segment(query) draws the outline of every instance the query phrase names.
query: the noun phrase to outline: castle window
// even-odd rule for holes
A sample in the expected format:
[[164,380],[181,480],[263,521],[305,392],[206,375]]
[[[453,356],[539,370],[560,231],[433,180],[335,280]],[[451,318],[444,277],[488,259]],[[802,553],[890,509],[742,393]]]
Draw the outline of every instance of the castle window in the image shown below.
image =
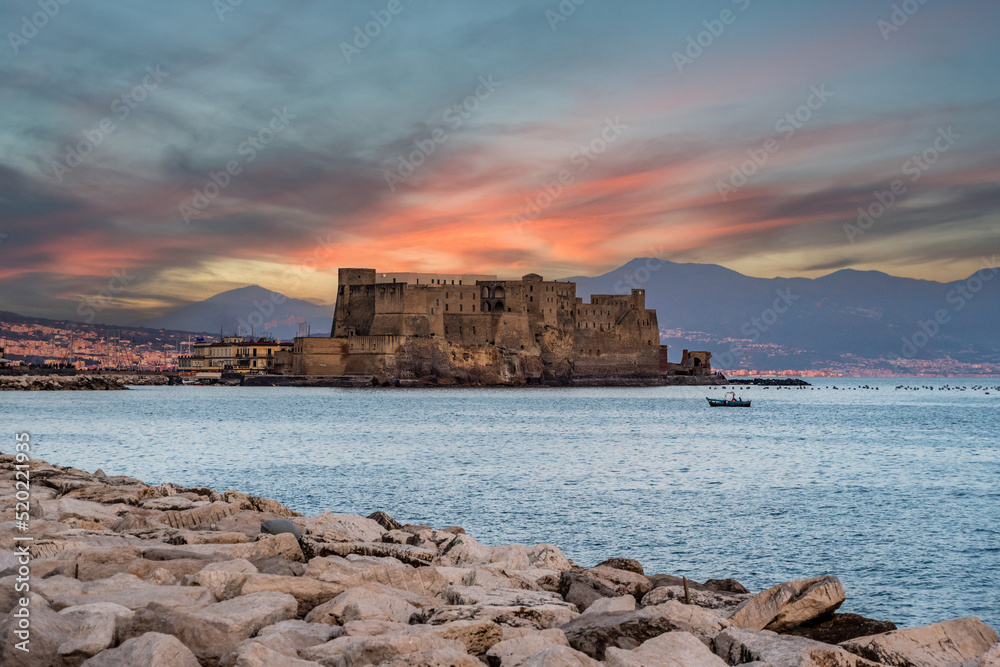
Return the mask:
[[440,301],[439,299],[435,299],[436,303],[435,305],[440,305]]
[[477,334],[476,333],[476,327],[474,326],[472,327],[473,331],[473,335]]
[[433,315],[434,313],[434,308],[432,308],[434,307],[430,308],[430,314]]
[[476,307],[473,303],[472,308],[472,312],[476,312]]
[[449,310],[449,304],[446,303],[445,306],[445,312],[448,312]]
[[460,313],[463,309],[463,305],[461,303],[459,307],[460,309]]

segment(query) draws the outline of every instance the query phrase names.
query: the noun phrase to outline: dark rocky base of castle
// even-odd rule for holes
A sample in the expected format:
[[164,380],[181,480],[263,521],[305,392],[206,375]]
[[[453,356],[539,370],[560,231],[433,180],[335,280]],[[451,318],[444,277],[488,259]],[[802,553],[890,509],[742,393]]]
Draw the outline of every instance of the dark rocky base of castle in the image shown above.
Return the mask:
[[395,380],[369,376],[305,376],[283,375],[249,375],[242,378],[243,386],[267,387],[272,386],[317,387],[377,387],[396,388],[459,387],[640,387],[667,386],[722,386],[729,382],[724,375],[693,376],[621,377],[579,377],[563,380],[532,380],[500,383],[464,382],[450,377],[442,378],[433,377]]

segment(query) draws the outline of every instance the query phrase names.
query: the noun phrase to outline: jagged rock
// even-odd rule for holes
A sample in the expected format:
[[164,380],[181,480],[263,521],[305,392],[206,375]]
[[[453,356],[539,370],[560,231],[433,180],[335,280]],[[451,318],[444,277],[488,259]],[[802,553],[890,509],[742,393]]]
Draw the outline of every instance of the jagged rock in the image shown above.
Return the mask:
[[300,517],[291,521],[299,528],[303,535],[325,542],[379,542],[386,531],[380,524],[373,520],[354,514],[338,514],[326,511],[314,517]]
[[465,652],[464,647],[460,642],[445,639],[432,635],[390,634],[392,635],[341,637],[325,644],[305,649],[300,654],[301,658],[318,662],[323,665],[379,665],[402,658],[407,659],[401,664],[410,664],[409,659],[429,651],[448,649],[468,658],[471,662],[463,661],[455,663],[456,667],[468,665],[474,667],[480,663]]
[[652,583],[644,576],[629,571],[606,567],[596,567],[585,570],[571,570],[563,572],[560,579],[559,592],[567,601],[575,604],[582,611],[598,599],[606,597],[618,597],[622,595],[632,595],[638,601],[652,589]]
[[382,541],[386,543],[401,544],[410,544],[411,540],[414,537],[411,533],[398,529],[388,530],[382,537]]
[[392,531],[400,529],[402,525],[385,512],[381,511],[377,511],[366,517],[378,523],[385,531]]
[[[258,540],[252,543],[234,544],[209,544],[185,545],[184,551],[209,555],[228,559],[241,558],[254,562],[255,560],[277,556],[293,561],[304,562],[304,557],[298,541],[292,534],[281,534],[279,535],[260,535]],[[149,559],[148,553],[144,556]]]
[[457,605],[522,606],[538,606],[548,604],[566,604],[558,594],[544,591],[531,591],[520,589],[489,589],[477,586],[448,586],[442,594],[449,605]]
[[[592,603],[582,614],[602,613],[625,611],[634,611],[636,608],[636,600],[631,594],[618,597],[610,598],[602,598]],[[647,594],[643,601],[644,606],[651,606],[646,602],[650,594]]]
[[845,613],[822,617],[788,630],[784,634],[800,636],[830,644],[837,644],[855,638],[884,633],[898,629],[893,622],[869,619],[856,614],[849,614]]
[[125,666],[148,667],[199,667],[199,663],[193,652],[174,636],[160,633],[151,632],[124,642],[118,647],[104,651],[83,663],[83,667],[121,667]]
[[[529,556],[529,550],[526,546],[517,544],[508,544],[488,548],[490,552],[488,564],[492,567],[500,568],[513,571],[527,569],[532,565]],[[458,536],[464,539],[465,536]]]
[[276,592],[289,594],[294,597],[297,602],[297,614],[301,617],[309,613],[315,608],[341,595],[346,589],[344,585],[320,581],[305,577],[293,577],[277,575],[257,574],[252,574],[247,576],[246,580],[242,587],[242,595],[266,592]]
[[584,654],[566,646],[551,646],[529,657],[521,663],[521,667],[600,667],[599,663]]
[[707,609],[715,610],[719,615],[728,616],[741,604],[749,599],[750,595],[725,592],[715,590],[693,589],[689,588],[687,596],[682,586],[661,586],[654,589],[645,595],[641,601],[642,605],[647,606],[661,604],[670,600],[675,600]]
[[727,667],[727,663],[714,654],[701,640],[687,632],[676,631],[662,634],[646,641],[636,649],[628,650],[610,647],[606,651],[605,664],[610,667]]
[[828,575],[822,577],[790,581],[772,587],[749,598],[729,617],[734,627],[756,630],[766,629],[777,632],[784,631],[816,618],[834,612],[846,599],[843,587],[837,578]]
[[699,607],[671,601],[664,604],[630,612],[609,612],[583,615],[561,627],[571,646],[598,660],[603,660],[606,648],[610,646],[626,649],[636,648],[644,642],[665,632],[683,630],[700,637],[711,637],[730,625],[728,622]]
[[342,628],[319,623],[310,623],[303,620],[287,620],[265,627],[258,634],[258,638],[276,634],[281,635],[292,644],[296,651],[300,651],[306,648],[324,643],[339,636],[342,632]]
[[999,642],[997,632],[977,618],[967,617],[924,626],[892,631],[872,636],[856,638],[843,642],[839,645],[850,652],[870,660],[895,667],[943,667],[979,658]]
[[58,647],[59,654],[71,659],[86,659],[116,644],[117,637],[117,628],[131,620],[135,613],[122,605],[111,603],[92,603],[64,609],[58,613],[67,618],[75,626],[73,631]]
[[728,628],[717,635],[712,641],[714,653],[731,665],[739,665],[755,661],[774,667],[877,667],[876,663],[861,658],[839,647],[814,641],[806,638],[787,635],[779,635],[769,631],[757,631],[735,628]]
[[539,543],[529,551],[529,559],[533,568],[554,570],[559,572],[571,569],[573,566],[572,562],[568,559],[558,547],[547,543]]
[[569,646],[564,633],[557,629],[544,630],[529,632],[520,636],[504,639],[494,644],[486,653],[486,661],[489,667],[518,667],[529,657],[552,646]]
[[645,575],[644,571],[639,561],[633,559],[621,558],[610,558],[596,565],[595,567],[609,567],[632,572],[641,575]]
[[342,625],[347,622],[361,620],[384,620],[405,623],[409,620],[411,614],[416,608],[405,600],[399,597],[373,591],[366,588],[350,588],[334,598],[312,609],[306,617],[306,622],[317,623],[325,623],[329,625]]
[[420,609],[411,616],[410,623],[425,623],[434,625],[463,620],[478,620],[491,621],[502,626],[535,628],[540,630],[559,627],[579,616],[572,606],[566,603],[560,604],[546,604],[535,606],[517,606],[505,607],[485,605],[462,605]]
[[198,660],[215,665],[221,656],[239,642],[252,636],[264,627],[294,617],[296,608],[295,598],[285,593],[266,592],[245,595],[229,600],[194,609],[169,609],[157,604],[152,604],[136,614],[125,630],[125,636],[140,636],[148,632],[161,632],[176,636],[193,651]]
[[384,543],[349,543],[344,543],[321,543],[316,546],[316,555],[321,556],[337,555],[343,557],[353,554],[367,556],[395,558],[406,564],[418,567],[428,565],[435,558],[437,551],[413,546]]
[[469,655],[455,648],[444,648],[417,652],[393,658],[379,663],[379,667],[482,667],[482,663]]
[[706,588],[717,591],[741,594],[749,594],[750,592],[739,582],[731,578],[725,579],[710,579],[703,584]]
[[484,564],[489,562],[492,554],[489,548],[481,544],[473,538],[467,535],[456,535],[440,549],[440,553],[434,560],[434,564],[449,567],[465,567]]
[[514,571],[509,571],[489,566],[475,567],[467,571],[460,580],[460,584],[466,586],[478,586],[488,588],[520,589],[529,590],[540,590],[539,586],[532,580]]

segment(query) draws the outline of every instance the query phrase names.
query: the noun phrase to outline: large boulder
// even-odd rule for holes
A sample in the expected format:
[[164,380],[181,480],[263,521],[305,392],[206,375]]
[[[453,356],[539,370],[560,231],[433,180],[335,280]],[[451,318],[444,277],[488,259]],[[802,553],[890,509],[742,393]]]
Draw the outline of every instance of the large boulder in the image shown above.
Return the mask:
[[689,586],[687,594],[682,586],[664,586],[656,587],[644,596],[641,602],[644,606],[656,605],[672,600],[694,605],[715,611],[717,614],[728,617],[743,603],[748,600],[751,596],[747,594],[741,594],[703,588],[693,589]]
[[638,647],[649,639],[670,631],[685,631],[700,637],[711,637],[730,625],[727,621],[699,607],[671,601],[660,605],[631,611],[585,614],[561,627],[572,647],[598,660],[603,660],[608,646],[630,650]]
[[297,615],[302,618],[318,606],[335,598],[346,590],[345,586],[304,577],[261,574],[251,574],[246,577],[241,589],[241,595],[268,592],[275,592],[288,594],[294,597],[297,603]]
[[944,667],[980,658],[998,642],[998,633],[977,618],[967,617],[924,626],[892,631],[876,635],[848,640],[840,644],[844,649],[870,660],[895,667]]
[[[30,637],[18,636],[18,631],[23,631],[19,624],[19,619],[10,614],[0,620],[0,664],[30,667],[59,667],[68,664],[58,649],[72,633],[76,623],[75,619],[61,615],[52,610],[46,600],[37,594],[31,593],[27,607],[30,621]],[[26,639],[30,640],[28,644],[17,647]]]
[[72,632],[58,647],[59,654],[71,660],[89,658],[118,643],[119,629],[129,622],[134,615],[133,611],[121,605],[106,602],[87,604],[63,609],[59,614],[69,619],[75,627]]
[[301,517],[290,520],[297,526],[303,537],[322,542],[379,542],[386,531],[379,523],[371,519],[354,514],[340,514],[327,511],[313,517]]
[[756,661],[771,667],[878,667],[877,664],[859,657],[837,646],[829,645],[802,637],[775,634],[769,631],[755,631],[736,628],[728,628],[717,635],[712,642],[714,653],[731,665],[740,665]]
[[605,664],[610,667],[727,667],[727,663],[713,653],[701,640],[687,632],[676,631],[665,633],[648,640],[636,649],[628,650],[610,647],[606,651]]
[[[618,597],[610,598],[601,598],[592,603],[582,614],[606,613],[608,612],[633,611],[636,609],[636,600],[631,594]],[[653,606],[646,601],[650,594],[647,595],[643,603],[647,606]]]
[[400,597],[377,592],[366,588],[357,587],[348,589],[336,597],[312,609],[306,617],[306,621],[312,623],[324,623],[330,625],[342,625],[350,621],[367,620],[383,620],[407,623],[415,607]]
[[175,637],[166,634],[151,632],[124,642],[117,648],[106,650],[84,662],[84,667],[121,667],[125,666],[148,667],[199,667],[199,663],[193,652]]
[[370,582],[382,584],[392,588],[422,596],[433,597],[441,594],[448,584],[444,577],[433,567],[395,567],[378,565],[361,569],[357,577],[358,583]]
[[618,597],[622,595],[632,595],[639,602],[654,586],[645,576],[629,571],[606,566],[601,566],[585,570],[571,570],[562,572],[559,584],[559,592],[567,601],[575,604],[582,611],[599,598]]
[[455,536],[441,547],[439,553],[435,559],[433,564],[448,567],[469,567],[489,563],[493,555],[489,547],[483,545],[470,536],[462,534]]
[[303,620],[287,620],[266,627],[260,630],[257,636],[262,637],[276,634],[281,635],[292,644],[296,651],[300,651],[306,648],[324,643],[341,635],[342,628],[319,623],[310,623]]
[[50,601],[53,609],[60,610],[64,608],[93,603],[108,602],[124,606],[132,610],[139,610],[154,602],[165,607],[176,607],[185,608],[202,606],[216,602],[214,595],[208,590],[196,587],[161,586],[149,583],[129,574],[119,574],[107,579],[83,583],[58,577],[52,577],[36,584],[35,589]]
[[846,597],[842,584],[837,578],[828,575],[821,577],[790,581],[772,587],[751,597],[741,604],[729,618],[732,624],[738,628],[757,630],[767,629],[776,632],[787,630],[819,617],[832,613],[845,601]]
[[272,592],[245,595],[226,601],[191,610],[169,609],[160,605],[152,604],[138,613],[127,626],[125,635],[135,637],[150,632],[159,632],[176,636],[195,653],[200,662],[215,665],[221,656],[241,641],[249,638],[265,627],[294,617],[297,606],[295,598],[288,594]]
[[503,632],[501,626],[489,621],[469,621],[457,621],[442,625],[414,625],[403,632],[407,634],[432,634],[441,638],[461,642],[469,654],[477,656],[482,656],[501,640]]
[[557,546],[545,543],[540,543],[531,549],[528,555],[530,563],[533,568],[559,571],[559,572],[571,569],[574,565],[563,553]]

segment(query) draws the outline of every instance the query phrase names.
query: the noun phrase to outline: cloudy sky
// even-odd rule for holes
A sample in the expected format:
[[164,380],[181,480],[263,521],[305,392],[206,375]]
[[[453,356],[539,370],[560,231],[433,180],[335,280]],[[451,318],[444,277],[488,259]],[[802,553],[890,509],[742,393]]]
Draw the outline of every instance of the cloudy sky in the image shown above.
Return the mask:
[[820,1],[528,0],[394,0],[318,1],[189,0],[112,2],[108,0],[7,0],[0,10],[0,222],[0,308],[38,316],[73,316],[82,300],[110,288],[116,297],[98,320],[126,322],[254,282],[295,297],[333,302],[337,266],[514,275],[535,271],[551,277],[603,273],[638,255],[720,264],[754,276],[817,276],[847,267],[938,280],[965,278],[1000,250],[1000,40],[1000,4],[994,0]]

